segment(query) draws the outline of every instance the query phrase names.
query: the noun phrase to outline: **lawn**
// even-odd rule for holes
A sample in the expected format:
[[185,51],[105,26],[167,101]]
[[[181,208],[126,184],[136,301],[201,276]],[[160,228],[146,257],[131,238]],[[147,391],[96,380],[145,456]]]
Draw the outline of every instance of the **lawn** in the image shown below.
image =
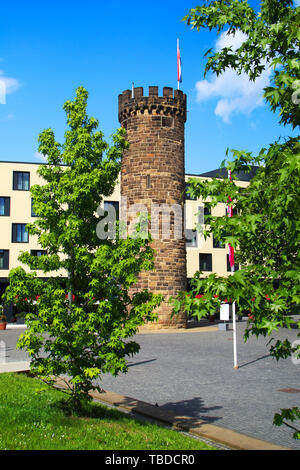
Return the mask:
[[147,422],[135,420],[126,414],[114,409],[108,408],[101,404],[93,402],[84,416],[67,416],[59,405],[64,396],[63,392],[49,387],[38,380],[22,374],[2,373],[0,377],[0,450],[213,450],[213,448],[196,439],[191,438],[178,432]]

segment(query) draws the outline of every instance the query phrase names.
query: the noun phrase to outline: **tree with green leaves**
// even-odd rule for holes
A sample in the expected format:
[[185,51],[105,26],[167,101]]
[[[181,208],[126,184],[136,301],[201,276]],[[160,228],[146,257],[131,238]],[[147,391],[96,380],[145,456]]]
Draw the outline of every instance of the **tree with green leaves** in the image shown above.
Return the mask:
[[[251,334],[269,336],[280,327],[291,326],[293,313],[299,313],[299,245],[300,181],[299,176],[300,162],[299,136],[281,138],[254,156],[245,150],[231,150],[232,156],[222,163],[233,175],[232,182],[227,178],[214,178],[210,181],[189,180],[191,196],[203,198],[211,208],[221,203],[237,208],[237,214],[232,217],[210,217],[210,226],[203,232],[206,237],[213,234],[215,238],[234,247],[236,262],[242,267],[231,276],[223,277],[212,274],[204,278],[201,272],[196,273],[191,284],[191,292],[182,292],[173,300],[175,313],[182,307],[190,315],[200,317],[217,311],[223,299],[234,299],[239,311],[250,314],[250,320],[245,332],[245,341]],[[201,28],[216,29],[218,34],[226,30],[231,36],[241,31],[245,36],[244,42],[235,50],[228,46],[217,52],[209,49],[205,73],[212,72],[218,76],[230,67],[238,73],[246,73],[250,80],[256,80],[267,66],[273,68],[270,85],[264,89],[264,97],[273,112],[278,112],[281,125],[291,125],[293,129],[298,129],[300,121],[300,67],[299,58],[300,36],[300,8],[294,8],[292,0],[261,0],[261,11],[256,13],[246,0],[205,1],[204,5],[191,9],[184,21],[198,32]],[[291,344],[288,340],[274,342],[271,337],[271,354],[277,359],[300,355],[300,346]],[[252,165],[259,166],[258,171],[247,188],[241,188],[235,182],[234,174],[240,171],[250,171]],[[274,424],[279,425],[285,420],[296,421],[300,414],[299,408],[294,407],[275,416]],[[294,437],[300,439],[300,433],[293,423]]]
[[[26,349],[31,357],[31,371],[46,382],[52,383],[55,377],[67,377],[69,399],[67,404],[78,410],[82,403],[89,398],[88,391],[101,388],[94,382],[104,373],[116,374],[127,371],[127,357],[138,353],[139,345],[130,338],[145,321],[153,321],[156,317],[154,311],[162,299],[146,290],[133,294],[128,293],[131,285],[135,284],[139,271],[153,269],[153,252],[146,237],[99,237],[98,229],[100,208],[103,197],[111,195],[115,187],[120,170],[123,151],[128,147],[124,129],[118,129],[114,135],[110,147],[103,139],[103,134],[98,129],[98,120],[88,117],[86,113],[88,94],[84,87],[78,87],[75,99],[64,104],[68,127],[63,144],[56,142],[53,131],[49,128],[39,135],[39,152],[47,157],[47,164],[39,167],[38,174],[43,178],[44,184],[30,187],[37,219],[27,227],[30,236],[36,236],[41,247],[46,252],[38,257],[26,252],[20,253],[19,260],[31,269],[28,273],[21,267],[10,270],[9,285],[5,294],[6,302],[14,302],[20,311],[25,311],[26,331],[19,339],[18,346]],[[40,270],[48,277],[46,282],[33,270]]]

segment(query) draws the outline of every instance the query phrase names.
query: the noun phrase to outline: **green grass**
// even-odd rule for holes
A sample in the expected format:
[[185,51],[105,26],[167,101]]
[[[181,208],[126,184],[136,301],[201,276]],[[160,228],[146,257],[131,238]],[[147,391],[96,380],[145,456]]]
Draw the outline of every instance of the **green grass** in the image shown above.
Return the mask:
[[66,396],[61,391],[50,388],[36,379],[21,374],[3,373],[0,376],[0,450],[148,450],[213,450],[213,448],[198,440],[191,438],[180,433],[151,423],[135,420],[126,414],[94,402],[89,405],[88,412],[84,417],[72,416],[66,416],[59,405],[60,401]]

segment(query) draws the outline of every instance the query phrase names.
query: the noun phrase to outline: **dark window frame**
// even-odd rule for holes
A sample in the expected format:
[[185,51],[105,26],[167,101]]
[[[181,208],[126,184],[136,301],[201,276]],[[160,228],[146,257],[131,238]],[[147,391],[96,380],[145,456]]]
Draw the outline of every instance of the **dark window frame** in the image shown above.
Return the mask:
[[[197,248],[198,246],[198,242],[197,231],[192,229],[185,229],[186,235],[185,239],[186,247],[189,248]],[[192,232],[194,236],[192,237],[187,237],[187,235],[191,234]]]
[[203,209],[203,211],[204,225],[208,225],[210,224],[211,214],[211,207],[210,207],[206,204],[204,204]]
[[9,217],[10,215],[11,202],[11,198],[7,196],[0,196],[0,199],[4,199],[4,214],[0,214],[0,217]]
[[104,216],[106,217],[108,215],[108,211],[105,208],[106,205],[110,205],[114,207],[116,215],[116,221],[120,220],[119,219],[120,204],[119,201],[106,201],[108,200],[104,201],[104,209],[105,213]]
[[[205,272],[211,272],[213,271],[212,266],[213,266],[212,255],[211,253],[199,253],[199,267],[200,271]],[[204,269],[203,265],[205,262],[203,258],[201,261],[201,257],[205,257],[209,260],[208,267],[208,269]],[[207,263],[207,260],[206,261]]]
[[[26,228],[27,223],[12,223],[12,243],[29,243],[29,234]],[[21,241],[17,241],[17,226],[24,226],[25,228],[24,234],[25,233],[27,232],[27,241],[25,241],[22,239]]]
[[213,235],[213,248],[218,249],[224,249],[225,247],[225,243],[219,240],[217,240]]
[[[24,171],[13,171],[13,190],[20,191],[29,191],[30,189],[30,172]],[[28,175],[28,188],[25,188],[24,182],[22,177],[22,188],[19,188],[18,185],[18,175],[21,175],[19,174],[26,175],[24,174]]]
[[0,270],[9,270],[9,250],[7,249],[0,249],[0,259],[2,254],[3,256],[3,266],[2,268],[0,263]]
[[34,202],[34,198],[31,198],[31,217],[38,217],[38,216],[34,211],[34,206],[33,208]]
[[[47,250],[39,249],[33,249],[31,250],[30,251],[31,255],[36,256],[38,257],[43,255],[47,255]],[[39,255],[36,253],[40,253],[40,255]]]
[[188,184],[190,183],[185,182],[185,199],[188,200],[192,200],[196,201],[197,199],[197,197],[193,197],[189,194],[188,193],[187,191],[190,185]]

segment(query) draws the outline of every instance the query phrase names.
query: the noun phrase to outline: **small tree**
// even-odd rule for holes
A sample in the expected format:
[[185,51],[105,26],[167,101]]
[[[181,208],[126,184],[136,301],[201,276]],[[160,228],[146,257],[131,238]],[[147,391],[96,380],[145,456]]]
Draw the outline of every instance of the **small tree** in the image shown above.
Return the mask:
[[[191,195],[202,198],[212,207],[220,203],[237,207],[239,213],[232,217],[210,217],[210,229],[205,231],[205,237],[213,234],[215,238],[234,246],[236,263],[242,263],[242,268],[229,277],[218,277],[214,273],[202,279],[202,273],[197,272],[192,281],[192,293],[181,292],[174,301],[174,311],[184,308],[191,315],[201,317],[217,310],[221,300],[234,299],[240,311],[251,314],[251,319],[245,333],[245,340],[250,334],[267,336],[283,325],[290,327],[292,320],[290,314],[299,312],[299,257],[300,239],[299,234],[300,192],[300,153],[299,136],[280,140],[261,150],[257,157],[246,151],[232,150],[233,160],[227,162],[227,169],[234,173],[242,170],[249,171],[252,165],[259,165],[259,170],[246,189],[241,188],[228,178],[209,181],[190,180]],[[249,6],[247,1],[229,0],[215,0],[190,10],[184,20],[194,28],[216,28],[219,34],[225,28],[230,35],[242,30],[246,38],[239,48],[234,51],[228,46],[216,53],[209,51],[206,72],[211,71],[219,75],[229,67],[240,73],[245,71],[252,81],[260,76],[266,66],[273,67],[272,85],[265,89],[264,96],[272,111],[279,111],[280,122],[296,128],[300,120],[300,69],[299,58],[300,36],[299,32],[300,8],[293,8],[293,0],[261,0],[261,12],[257,13]],[[300,349],[287,340],[274,342],[271,338],[271,354],[277,359],[298,354]],[[282,410],[282,415],[275,415],[274,424],[280,425],[284,419],[299,420],[299,408],[294,407],[290,410]],[[295,438],[300,438],[300,432],[293,426]],[[205,294],[200,298],[195,298],[197,294]]]
[[127,339],[136,333],[138,327],[146,321],[153,321],[156,317],[154,311],[162,299],[145,290],[129,296],[129,287],[136,282],[137,274],[142,270],[153,269],[153,252],[146,237],[133,238],[99,239],[96,232],[99,221],[97,210],[104,196],[112,195],[121,167],[122,152],[128,147],[124,129],[119,129],[113,136],[113,143],[110,147],[103,139],[103,133],[96,131],[99,121],[86,115],[88,92],[80,86],[77,90],[75,101],[66,101],[64,108],[70,129],[65,133],[65,141],[63,145],[56,142],[53,131],[49,129],[42,132],[39,137],[39,151],[47,157],[48,164],[39,167],[38,172],[46,184],[33,186],[31,190],[37,221],[27,226],[30,235],[35,235],[46,254],[36,257],[25,251],[18,258],[32,270],[40,269],[49,276],[46,282],[36,276],[36,272],[27,273],[20,267],[10,270],[9,285],[5,293],[6,301],[15,302],[20,310],[25,310],[27,330],[19,339],[18,346],[27,350],[31,357],[31,370],[48,383],[53,383],[53,377],[68,377],[69,405],[76,409],[80,408],[82,401],[87,400],[91,389],[102,390],[92,382],[104,373],[116,374],[127,371],[126,357],[137,353],[140,345]]

